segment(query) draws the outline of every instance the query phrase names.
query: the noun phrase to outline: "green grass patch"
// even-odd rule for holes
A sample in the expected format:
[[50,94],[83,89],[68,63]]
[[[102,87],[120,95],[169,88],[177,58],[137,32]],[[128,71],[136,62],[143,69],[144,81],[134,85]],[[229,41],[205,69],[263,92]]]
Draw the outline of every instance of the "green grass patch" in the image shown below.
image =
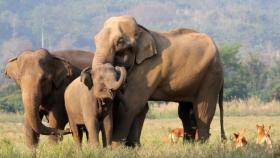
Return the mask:
[[[167,141],[168,132],[168,128],[181,127],[181,123],[179,119],[146,119],[143,129],[141,139],[142,146],[133,149],[125,147],[121,147],[114,150],[106,149],[99,147],[90,147],[85,140],[81,150],[76,146],[71,135],[65,136],[62,142],[55,144],[49,144],[46,136],[41,136],[41,140],[36,152],[30,151],[25,145],[23,130],[23,124],[15,123],[0,123],[0,157],[17,157],[22,158],[35,156],[41,158],[45,157],[50,158],[56,157],[65,158],[89,157],[120,158],[133,157],[140,158],[164,158],[197,157],[208,158],[210,157],[225,158],[223,157],[232,158],[275,157],[280,156],[280,132],[280,126],[278,126],[280,120],[280,116],[246,116],[244,117],[225,117],[225,129],[228,141],[224,143],[221,143],[220,138],[220,130],[219,117],[214,117],[213,123],[211,125],[211,136],[208,142],[203,144],[197,144],[189,143],[183,144],[181,139],[178,144],[171,144]],[[262,123],[272,126],[271,132],[271,136],[273,144],[273,148],[271,149],[264,146],[255,145],[256,135],[255,123]],[[233,132],[237,132],[241,128],[246,128],[245,136],[248,142],[247,146],[241,149],[236,149],[230,141],[230,137]]]

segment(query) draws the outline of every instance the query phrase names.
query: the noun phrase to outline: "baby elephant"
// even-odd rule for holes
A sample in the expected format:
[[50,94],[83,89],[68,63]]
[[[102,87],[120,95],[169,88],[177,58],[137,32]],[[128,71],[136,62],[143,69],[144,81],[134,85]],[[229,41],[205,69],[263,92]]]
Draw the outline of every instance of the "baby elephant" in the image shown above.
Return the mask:
[[[123,97],[121,93],[117,91],[122,85],[126,79],[126,72],[125,68],[121,67],[114,67],[110,64],[105,64],[103,65],[97,66],[95,70],[93,71],[89,68],[84,69],[81,73],[81,76],[74,80],[67,88],[64,95],[65,97],[65,105],[69,120],[71,130],[73,134],[74,140],[78,145],[81,145],[83,128],[85,126],[89,143],[93,145],[99,145],[99,138],[98,136],[100,129],[102,132],[103,147],[111,146],[112,141],[113,115],[112,117],[113,107],[113,100],[116,95],[123,103],[125,105]],[[118,76],[120,76],[118,80]]]

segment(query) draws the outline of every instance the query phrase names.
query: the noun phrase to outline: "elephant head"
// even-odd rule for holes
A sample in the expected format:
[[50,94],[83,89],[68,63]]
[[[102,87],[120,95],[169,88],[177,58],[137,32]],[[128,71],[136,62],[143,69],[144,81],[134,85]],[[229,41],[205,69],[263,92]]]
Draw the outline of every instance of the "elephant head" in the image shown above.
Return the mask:
[[22,94],[22,99],[25,111],[25,116],[28,122],[34,131],[40,134],[49,135],[56,135],[63,134],[63,131],[61,130],[50,128],[42,124],[39,114],[39,108],[43,102],[43,98],[48,96],[53,91],[60,88],[63,84],[65,79],[72,75],[72,71],[71,67],[69,63],[61,59],[52,56],[47,50],[43,49],[39,49],[35,51],[26,51],[22,53],[17,57],[10,60],[7,64],[5,70],[5,74],[12,79],[16,81],[21,90]]
[[9,76],[9,77],[15,81],[18,86],[20,86],[18,75],[18,68],[16,60],[17,60],[17,56],[16,58],[13,58],[9,60],[6,66],[5,71],[5,75]]
[[104,24],[102,29],[98,32],[94,38],[96,46],[96,51],[94,59],[93,58],[92,69],[94,70],[96,66],[102,64],[106,63],[110,63],[115,65],[118,64],[123,66],[130,65],[135,62],[140,65],[146,59],[153,56],[157,54],[156,45],[154,38],[151,32],[142,26],[138,24],[134,18],[130,16],[120,16],[118,17],[112,17],[107,20]]
[[[81,82],[83,82],[90,90],[93,86],[93,94],[96,98],[103,99],[110,98],[108,99],[113,99],[114,95],[114,93],[113,92],[119,89],[125,81],[126,79],[126,71],[124,67],[120,67],[116,66],[115,68],[110,64],[106,63],[108,64],[98,65],[94,70],[90,71],[92,70],[89,68],[84,69],[81,73]],[[118,77],[117,71],[120,75],[119,80]]]

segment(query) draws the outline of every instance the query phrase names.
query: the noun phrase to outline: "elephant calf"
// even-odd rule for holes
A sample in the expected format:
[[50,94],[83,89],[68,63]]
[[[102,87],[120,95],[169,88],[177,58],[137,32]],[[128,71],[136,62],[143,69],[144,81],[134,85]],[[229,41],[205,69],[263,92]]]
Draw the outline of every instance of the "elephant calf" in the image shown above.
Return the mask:
[[[93,145],[98,145],[99,143],[98,134],[101,129],[102,133],[103,147],[111,146],[112,141],[113,115],[112,117],[113,107],[113,100],[116,93],[120,100],[124,100],[121,94],[116,91],[121,87],[124,82],[126,78],[126,70],[122,67],[118,67],[114,68],[111,64],[105,64],[100,66],[99,66],[92,72],[90,68],[86,68],[81,72],[81,76],[74,80],[67,88],[64,95],[65,99],[65,105],[69,120],[71,130],[73,134],[74,140],[77,144],[81,145],[82,139],[82,128],[85,124],[88,139],[89,143]],[[117,72],[121,73],[119,79],[117,79]],[[100,98],[95,98],[97,93]],[[93,86],[94,86],[99,90],[94,90]]]

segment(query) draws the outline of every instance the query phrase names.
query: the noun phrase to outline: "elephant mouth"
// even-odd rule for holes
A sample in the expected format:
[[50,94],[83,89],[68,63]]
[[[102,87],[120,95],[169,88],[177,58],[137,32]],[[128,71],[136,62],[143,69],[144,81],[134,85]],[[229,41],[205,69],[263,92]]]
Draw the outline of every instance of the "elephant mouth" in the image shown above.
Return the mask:
[[115,95],[111,89],[108,91],[110,95],[110,99],[113,99]]

